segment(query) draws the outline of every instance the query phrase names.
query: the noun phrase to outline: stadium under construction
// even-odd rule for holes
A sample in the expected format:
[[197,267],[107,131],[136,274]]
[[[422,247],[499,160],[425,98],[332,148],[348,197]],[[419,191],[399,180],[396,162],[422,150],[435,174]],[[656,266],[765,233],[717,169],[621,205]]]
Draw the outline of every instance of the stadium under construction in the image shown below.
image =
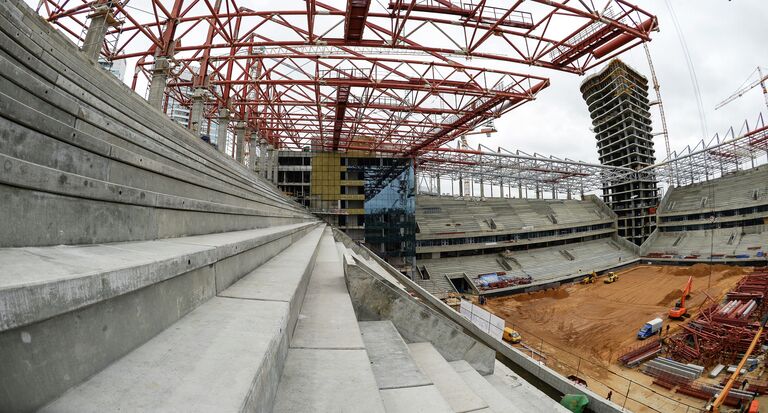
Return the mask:
[[[653,65],[649,77],[620,59],[629,50],[647,46],[660,28],[655,13],[624,0],[594,2],[559,0],[457,2],[449,0],[243,2],[239,0],[7,0],[0,2],[0,374],[0,412],[213,412],[649,412],[766,411],[768,334],[768,130],[762,115],[680,151],[671,151]],[[470,147],[467,136],[505,133],[496,120],[554,87],[547,74],[584,76],[577,94],[590,119],[596,163],[483,144]],[[654,133],[653,107],[661,109],[662,131]],[[653,146],[656,135],[665,136],[664,158]],[[767,76],[758,68],[758,81],[768,100]]]

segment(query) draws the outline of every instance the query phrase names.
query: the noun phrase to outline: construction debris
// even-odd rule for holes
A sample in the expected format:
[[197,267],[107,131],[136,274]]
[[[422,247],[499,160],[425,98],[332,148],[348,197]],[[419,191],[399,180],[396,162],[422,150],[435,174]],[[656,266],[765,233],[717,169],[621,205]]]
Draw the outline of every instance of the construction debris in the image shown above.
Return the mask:
[[[768,309],[768,303],[764,299],[768,294],[768,271],[761,270],[745,276],[739,282],[727,295],[723,303],[715,303],[703,309],[696,318],[682,326],[682,331],[666,339],[667,351],[670,357],[678,361],[699,363],[708,366],[716,364],[730,364],[740,359],[740,355],[747,350],[758,328],[758,321]],[[766,334],[760,339],[765,340]]]

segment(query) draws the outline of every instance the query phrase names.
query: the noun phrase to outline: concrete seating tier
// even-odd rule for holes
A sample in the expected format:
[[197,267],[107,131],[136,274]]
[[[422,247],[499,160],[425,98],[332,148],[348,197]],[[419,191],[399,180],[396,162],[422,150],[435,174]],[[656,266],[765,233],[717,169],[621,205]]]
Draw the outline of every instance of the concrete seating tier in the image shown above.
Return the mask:
[[0,176],[0,198],[5,200],[0,221],[0,247],[35,246],[149,240],[265,227],[315,220],[309,214],[275,188],[169,119],[99,66],[86,60],[76,47],[19,0],[0,2],[0,159],[5,171]]
[[711,255],[717,259],[765,259],[768,254],[768,225],[763,225],[754,226],[727,228],[711,230],[657,232],[655,236],[649,238],[649,244],[643,246],[646,256],[661,258],[683,258],[708,260]]
[[594,270],[600,271],[615,267],[637,258],[635,253],[609,238],[556,246],[509,252],[508,257],[503,258],[501,254],[493,254],[418,260],[416,265],[426,267],[432,276],[466,273],[470,279],[475,279],[482,274],[503,271],[510,276],[523,278],[529,276],[533,279],[533,284],[548,282],[555,279],[588,273]]
[[760,166],[755,168],[734,173],[709,181],[671,189],[664,204],[660,209],[660,215],[678,215],[684,213],[711,212],[713,208],[717,210],[725,210],[738,209],[751,206],[768,204],[768,167]]
[[489,198],[482,200],[422,195],[417,198],[416,217],[421,234],[435,234],[459,232],[482,232],[515,231],[526,229],[537,230],[543,228],[571,227],[571,226],[610,221],[614,219],[602,211],[595,203],[590,201],[562,200]]
[[[203,392],[191,385],[207,373],[214,374],[221,357],[218,351],[235,353],[244,343],[234,344],[224,337],[244,335],[258,341],[260,356],[277,350],[278,336],[295,324],[322,230],[314,224],[297,224],[289,226],[152,241],[69,247],[39,247],[0,249],[0,262],[5,270],[0,277],[0,300],[3,316],[0,331],[0,365],[6,373],[0,379],[0,411],[27,411],[38,408],[77,385],[48,408],[52,411],[104,411],[117,401],[128,410],[148,409],[152,406],[162,410],[167,396],[171,406],[189,397],[191,402],[205,406]],[[259,327],[274,333],[265,342]],[[174,385],[174,380],[189,380],[189,386]],[[251,300],[268,301],[273,304],[262,305]]]

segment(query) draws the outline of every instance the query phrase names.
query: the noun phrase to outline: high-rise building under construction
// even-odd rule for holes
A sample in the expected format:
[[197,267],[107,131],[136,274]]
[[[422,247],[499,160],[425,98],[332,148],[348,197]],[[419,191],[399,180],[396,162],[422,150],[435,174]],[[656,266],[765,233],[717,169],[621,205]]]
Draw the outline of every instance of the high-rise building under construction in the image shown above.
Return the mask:
[[[625,167],[637,170],[653,164],[655,160],[648,93],[648,81],[644,76],[616,58],[601,71],[585,79],[581,86],[581,92],[590,112],[600,161],[604,165]],[[651,233],[655,227],[656,221],[655,215],[658,202],[658,193],[656,180],[652,176],[644,175],[635,179],[616,182],[608,180],[603,183],[603,201],[614,210],[618,216],[618,233],[639,246]]]

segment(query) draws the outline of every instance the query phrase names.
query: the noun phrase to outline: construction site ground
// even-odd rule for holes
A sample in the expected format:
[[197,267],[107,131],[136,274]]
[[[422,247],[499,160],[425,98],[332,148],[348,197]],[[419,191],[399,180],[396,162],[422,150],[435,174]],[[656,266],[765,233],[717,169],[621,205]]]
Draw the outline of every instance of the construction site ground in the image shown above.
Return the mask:
[[612,400],[634,412],[692,412],[697,410],[686,406],[704,407],[704,401],[675,393],[651,384],[652,379],[636,368],[628,369],[618,363],[617,358],[633,347],[644,343],[636,338],[637,331],[648,321],[658,317],[665,320],[661,331],[674,333],[683,321],[668,320],[667,313],[679,298],[689,276],[694,276],[692,291],[687,303],[690,313],[695,314],[705,301],[709,303],[709,297],[717,301],[738,282],[741,276],[751,271],[750,267],[716,265],[698,264],[690,267],[676,266],[636,266],[620,273],[620,281],[606,285],[601,277],[592,284],[576,284],[530,293],[488,299],[485,308],[502,318],[522,335],[523,343],[517,347],[531,354],[535,359],[544,359],[545,364],[566,376],[575,375],[585,380],[590,389],[606,397],[612,390]]

